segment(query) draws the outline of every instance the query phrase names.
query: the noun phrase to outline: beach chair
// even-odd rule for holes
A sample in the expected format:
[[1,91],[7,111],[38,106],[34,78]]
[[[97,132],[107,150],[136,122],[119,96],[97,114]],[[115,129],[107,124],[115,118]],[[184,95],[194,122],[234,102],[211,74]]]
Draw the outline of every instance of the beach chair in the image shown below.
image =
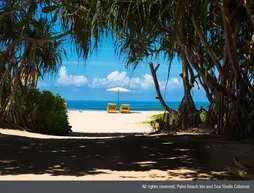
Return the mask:
[[116,104],[108,104],[107,108],[107,112],[110,113],[116,113]]
[[130,113],[130,105],[128,104],[122,104],[120,108],[120,112],[123,113]]

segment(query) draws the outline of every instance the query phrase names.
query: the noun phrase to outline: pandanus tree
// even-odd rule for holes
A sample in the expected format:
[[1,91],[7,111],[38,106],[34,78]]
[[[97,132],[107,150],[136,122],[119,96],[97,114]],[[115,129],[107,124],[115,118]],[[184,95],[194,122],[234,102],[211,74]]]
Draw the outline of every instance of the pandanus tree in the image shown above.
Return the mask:
[[[166,16],[172,20],[170,15],[165,14],[167,10],[163,10],[163,5],[156,1],[150,2],[151,3],[140,1],[95,1],[91,2],[83,1],[66,1],[59,3],[57,10],[63,14],[70,20],[63,19],[63,27],[70,27],[72,31],[72,40],[74,40],[79,50],[83,51],[83,55],[86,57],[93,46],[97,48],[99,41],[106,35],[110,34],[114,36],[116,41],[116,47],[120,54],[125,55],[127,59],[126,65],[135,69],[141,60],[164,53],[170,64],[175,54],[184,57],[183,54],[181,55],[174,38],[174,33],[172,29],[163,29],[162,25],[168,25],[169,20],[163,20],[162,18]],[[188,114],[195,114],[196,110],[190,91],[192,87],[189,83],[188,72],[187,68],[191,72],[191,76],[193,76],[193,71],[188,63],[183,63],[185,64],[183,76],[185,94],[180,110],[182,114],[186,114],[185,119],[181,119],[183,124],[189,119]],[[155,84],[158,95],[162,104],[168,111],[169,109],[161,97],[159,87]],[[78,7],[81,9],[74,9]],[[94,43],[92,46],[92,39]]]
[[[220,134],[235,134],[244,136],[254,132],[250,130],[250,124],[252,120],[253,102],[253,89],[251,85],[252,79],[250,64],[248,68],[248,62],[247,57],[249,54],[249,49],[248,45],[251,41],[252,26],[245,7],[242,2],[234,1],[210,1],[212,2],[207,2],[204,10],[209,16],[207,22],[202,25],[202,23],[197,21],[202,21],[201,15],[193,13],[188,15],[195,30],[196,35],[199,39],[199,40],[208,59],[205,67],[213,66],[211,70],[205,70],[200,64],[200,59],[205,57],[197,58],[196,54],[187,49],[187,51],[182,44],[188,59],[210,90],[213,96],[215,104],[214,112],[216,116],[217,126],[217,132]],[[222,45],[216,38],[221,40],[223,43]],[[222,34],[222,39],[219,35]],[[192,2],[196,7],[195,3]]]
[[[211,122],[217,127],[216,132],[219,134],[238,135],[245,136],[254,132],[251,129],[251,122],[253,119],[253,54],[252,50],[253,16],[253,9],[250,1],[232,1],[226,0],[208,1],[189,1],[183,0],[175,1],[171,1],[93,1],[91,4],[86,1],[69,1],[74,6],[80,5],[84,11],[80,10],[80,15],[73,12],[69,14],[71,18],[73,29],[76,33],[75,37],[82,46],[84,52],[87,53],[88,43],[91,43],[91,37],[94,37],[96,44],[105,34],[105,28],[117,34],[118,40],[123,40],[125,43],[122,49],[126,53],[130,63],[134,63],[134,67],[140,59],[147,56],[148,50],[145,43],[149,42],[152,39],[159,42],[169,40],[171,43],[176,45],[177,49],[162,47],[161,50],[165,53],[168,51],[179,54],[183,63],[183,76],[185,91],[189,91],[195,81],[199,82],[206,92],[211,105],[209,111],[211,114],[207,117],[213,119]],[[189,108],[193,103],[190,97],[190,92],[185,92],[184,100]],[[166,38],[171,32],[173,35]],[[78,29],[80,25],[83,30]],[[80,20],[83,17],[85,21]],[[124,35],[124,39],[120,38]],[[144,49],[139,45],[143,45]],[[82,32],[80,35],[78,31]],[[142,43],[139,42],[140,38]]]
[[43,77],[47,73],[52,73],[57,71],[60,65],[64,50],[62,46],[62,40],[58,40],[56,32],[53,30],[51,21],[41,15],[37,14],[38,5],[39,1],[27,1],[25,2],[17,1],[10,2],[3,7],[0,17],[0,25],[1,31],[0,36],[1,58],[0,62],[1,74],[1,90],[0,94],[1,104],[1,114],[6,120],[29,128],[33,127],[32,115],[27,114],[24,104],[24,96],[31,89],[36,89],[38,79]]
[[[103,1],[97,0],[92,1],[80,0],[45,0],[41,5],[42,11],[51,16],[46,18],[54,23],[60,22],[63,34],[56,37],[61,38],[69,33],[70,43],[74,43],[80,56],[86,59],[93,50],[99,47],[99,43],[104,37],[111,35],[115,38],[116,48],[120,48],[120,54],[127,56],[127,65],[136,68],[140,61],[163,53],[170,62],[174,56],[178,56],[182,62],[182,75],[184,90],[184,97],[180,106],[180,126],[188,128],[187,120],[195,120],[196,109],[191,96],[191,90],[195,84],[203,88],[210,103],[207,119],[211,127],[216,127],[216,133],[221,134],[243,136],[253,135],[252,127],[254,102],[253,73],[253,33],[254,19],[252,1],[220,0],[213,1],[209,0],[196,1],[184,0],[156,0],[152,1],[140,0],[135,1],[129,0],[107,0]],[[19,38],[9,38],[2,52],[6,53],[6,50],[18,50],[20,43]],[[22,4],[18,0],[14,7],[21,9],[25,6],[32,6],[29,0]],[[0,18],[11,15],[13,9],[0,14]],[[15,37],[23,37],[24,28],[20,28]],[[34,38],[25,37],[22,42],[26,39],[31,43]],[[15,56],[11,61],[15,63]],[[10,85],[10,78],[6,78]],[[26,47],[22,45],[23,51]],[[48,37],[48,41],[53,39]],[[26,13],[28,9],[24,9]]]

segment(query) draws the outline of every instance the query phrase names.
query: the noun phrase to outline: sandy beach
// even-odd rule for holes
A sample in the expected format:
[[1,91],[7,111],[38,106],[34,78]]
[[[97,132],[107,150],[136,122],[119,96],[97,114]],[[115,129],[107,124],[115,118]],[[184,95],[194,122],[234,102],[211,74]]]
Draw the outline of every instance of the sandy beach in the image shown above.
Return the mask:
[[254,149],[253,145],[225,141],[204,135],[176,135],[172,136],[164,135],[142,135],[151,131],[150,124],[142,124],[143,121],[149,120],[149,117],[160,112],[136,112],[129,114],[109,114],[103,111],[68,111],[69,121],[72,126],[73,132],[71,136],[59,136],[45,135],[5,128],[0,128],[0,147],[1,151],[0,164],[0,180],[217,180],[239,180],[239,178],[225,171],[224,165],[232,163],[232,157],[236,155],[242,160],[249,165],[253,165],[253,155]]
[[152,130],[150,124],[143,123],[144,121],[148,121],[152,115],[163,113],[156,111],[134,112],[129,114],[113,113],[108,113],[105,111],[68,111],[68,116],[69,122],[72,127],[72,133],[68,136],[60,136],[46,135],[24,131],[16,130],[5,128],[6,129],[0,128],[0,133],[5,135],[27,137],[27,138],[50,139],[87,139],[106,138],[119,137],[129,135],[133,135],[150,133]]
[[149,120],[152,115],[163,113],[164,112],[152,111],[139,112],[125,113],[126,114],[120,113],[108,113],[105,111],[68,111],[69,122],[72,127],[72,132],[93,133],[147,133],[151,132],[151,128],[149,124],[145,124],[141,122]]

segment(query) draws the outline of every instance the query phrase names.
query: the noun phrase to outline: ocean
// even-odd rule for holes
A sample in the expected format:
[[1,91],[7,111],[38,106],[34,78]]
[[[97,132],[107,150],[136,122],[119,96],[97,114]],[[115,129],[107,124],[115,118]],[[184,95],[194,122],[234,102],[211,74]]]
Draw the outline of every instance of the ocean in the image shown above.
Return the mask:
[[[115,101],[66,101],[67,103],[67,110],[84,110],[105,111],[107,108],[107,104],[110,103],[118,103]],[[120,101],[119,104],[130,104],[131,110],[134,111],[165,111],[159,102],[160,101]],[[195,104],[198,109],[202,106],[204,107],[202,108],[206,108],[210,105],[209,104],[208,102],[198,101],[200,102],[195,102]],[[175,102],[166,102],[169,107],[173,109],[177,109],[181,101],[177,102],[173,101]]]

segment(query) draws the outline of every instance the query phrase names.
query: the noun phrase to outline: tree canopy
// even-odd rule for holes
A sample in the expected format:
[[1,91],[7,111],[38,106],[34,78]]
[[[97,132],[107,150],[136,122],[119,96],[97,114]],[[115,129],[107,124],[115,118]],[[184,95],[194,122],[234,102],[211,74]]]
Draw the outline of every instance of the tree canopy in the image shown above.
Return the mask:
[[[240,1],[234,0],[202,0],[198,1],[182,0],[97,0],[90,1],[84,0],[29,0],[25,1],[11,0],[0,3],[0,45],[1,85],[9,85],[11,92],[1,97],[1,102],[3,114],[12,121],[9,117],[10,108],[7,101],[14,100],[17,91],[20,74],[26,66],[32,70],[27,72],[36,71],[40,74],[48,72],[54,72],[61,63],[61,58],[59,52],[64,52],[61,46],[62,41],[68,41],[73,44],[81,57],[87,59],[94,49],[99,49],[99,42],[110,35],[114,37],[116,50],[122,55],[126,56],[126,65],[135,69],[143,59],[163,54],[169,62],[169,70],[174,57],[179,57],[182,62],[182,76],[184,87],[184,97],[179,108],[180,116],[179,123],[175,126],[185,128],[189,126],[188,120],[194,123],[197,111],[190,92],[195,83],[205,90],[210,106],[207,112],[206,126],[215,128],[216,133],[241,137],[254,136],[254,131],[252,127],[254,116],[254,53],[253,48],[254,38],[253,31],[254,23],[253,4],[251,0]],[[58,31],[51,30],[56,26],[60,26]],[[48,53],[49,49],[55,51]]]

